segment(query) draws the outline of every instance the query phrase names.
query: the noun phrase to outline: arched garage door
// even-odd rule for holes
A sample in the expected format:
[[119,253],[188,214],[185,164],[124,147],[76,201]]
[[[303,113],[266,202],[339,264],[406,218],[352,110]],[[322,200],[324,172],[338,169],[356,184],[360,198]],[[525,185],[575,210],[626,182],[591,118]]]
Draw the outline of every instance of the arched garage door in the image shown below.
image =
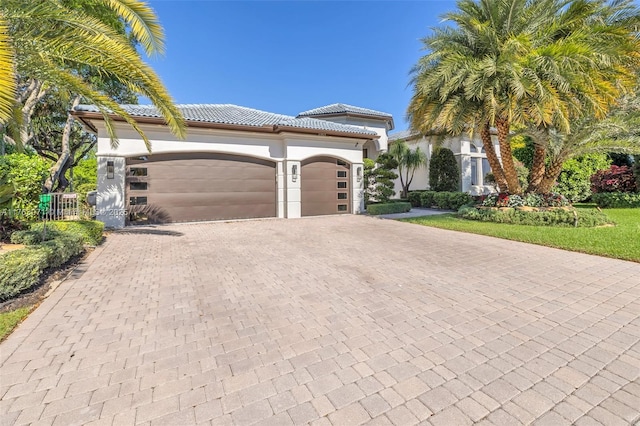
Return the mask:
[[344,161],[329,157],[314,157],[301,162],[301,212],[302,216],[324,215],[346,213],[351,213],[350,165]]
[[132,220],[146,220],[165,222],[177,222],[270,217],[276,217],[276,184],[275,163],[270,161],[234,155],[207,153],[185,153],[183,154],[159,154],[127,159],[126,198],[129,210],[133,212]]

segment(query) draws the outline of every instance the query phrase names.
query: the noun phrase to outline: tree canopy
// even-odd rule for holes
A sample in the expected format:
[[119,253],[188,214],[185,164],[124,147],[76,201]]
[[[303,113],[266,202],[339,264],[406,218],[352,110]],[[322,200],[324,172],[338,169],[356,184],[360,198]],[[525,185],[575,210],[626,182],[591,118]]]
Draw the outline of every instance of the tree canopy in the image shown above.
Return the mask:
[[[509,140],[512,127],[517,126],[569,134],[576,119],[586,116],[602,119],[623,95],[635,87],[635,73],[640,64],[640,40],[637,35],[639,10],[631,0],[575,0],[458,0],[456,10],[443,16],[447,25],[433,29],[433,34],[422,40],[428,53],[419,60],[412,70],[413,97],[408,108],[408,117],[413,129],[424,134],[438,132],[454,135],[479,131],[498,185],[502,191],[516,193],[522,192],[513,160]],[[490,127],[497,128],[501,163],[491,141]],[[546,144],[541,144],[536,157],[546,156]]]

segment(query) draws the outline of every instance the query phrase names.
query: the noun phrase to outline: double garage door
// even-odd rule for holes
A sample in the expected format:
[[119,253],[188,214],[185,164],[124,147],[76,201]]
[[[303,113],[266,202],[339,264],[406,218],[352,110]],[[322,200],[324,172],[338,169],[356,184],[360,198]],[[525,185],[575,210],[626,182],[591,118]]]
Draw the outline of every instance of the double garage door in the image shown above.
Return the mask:
[[[178,222],[275,217],[277,200],[276,185],[276,162],[243,156],[209,153],[187,153],[183,154],[156,154],[145,157],[127,159],[126,172],[126,199],[130,222]],[[301,167],[302,205],[302,215],[315,215],[345,213],[350,212],[349,176],[347,164],[327,157],[317,157],[303,163]]]

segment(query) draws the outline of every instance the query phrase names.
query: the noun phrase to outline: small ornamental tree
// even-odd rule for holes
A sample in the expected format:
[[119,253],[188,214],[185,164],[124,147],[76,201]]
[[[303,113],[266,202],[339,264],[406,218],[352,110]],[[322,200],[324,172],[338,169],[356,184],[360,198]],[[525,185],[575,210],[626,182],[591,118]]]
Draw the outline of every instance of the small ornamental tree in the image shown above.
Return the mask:
[[370,159],[364,159],[364,190],[365,204],[372,202],[388,202],[391,197],[395,195],[394,186],[394,180],[399,177],[393,170],[397,168],[397,162],[388,154],[384,153],[379,155],[375,162]]
[[447,148],[439,148],[434,153],[430,161],[429,176],[430,190],[437,191],[454,192],[459,190],[460,176],[459,168],[453,152]]
[[637,190],[636,183],[632,170],[626,166],[618,166],[612,165],[609,169],[600,171],[594,174],[591,178],[591,189],[594,193],[613,192],[634,192]]
[[405,141],[397,141],[390,146],[389,150],[389,154],[397,163],[397,169],[402,189],[401,192],[401,198],[406,199],[408,195],[409,189],[414,177],[415,171],[419,168],[426,166],[427,162],[427,155],[418,147],[412,150]]

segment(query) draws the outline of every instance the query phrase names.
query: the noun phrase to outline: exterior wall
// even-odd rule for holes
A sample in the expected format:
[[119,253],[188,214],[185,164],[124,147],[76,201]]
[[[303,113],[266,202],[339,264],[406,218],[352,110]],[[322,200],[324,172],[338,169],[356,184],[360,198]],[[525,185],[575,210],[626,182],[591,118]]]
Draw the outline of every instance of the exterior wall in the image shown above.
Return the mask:
[[[107,156],[98,155],[98,173],[96,208],[96,219],[104,222],[106,227],[113,228],[120,228],[124,226],[126,215],[125,195],[124,191],[125,185],[125,158],[121,157]],[[108,162],[113,162],[114,166],[114,174],[113,178],[108,178],[107,167]]]
[[[358,126],[376,132],[380,137],[375,141],[372,142],[378,152],[384,152],[388,150],[388,131],[390,130],[387,123],[384,119],[377,119],[373,118],[369,119],[343,115],[345,116],[325,117],[319,116],[314,118],[316,118],[337,123]],[[369,157],[374,159],[375,157]]]
[[[483,150],[483,144],[478,133],[472,138],[467,135],[446,138],[440,145],[452,150],[460,168],[461,177],[460,191],[469,192],[475,195],[490,193],[496,191],[493,186],[484,183],[484,177],[490,170],[484,170],[486,155]],[[419,147],[427,154],[428,162],[430,163],[433,151],[436,145],[434,137],[422,137],[422,138],[406,140],[411,150]],[[430,188],[428,175],[430,170],[428,166],[416,170],[409,190],[425,190]],[[399,197],[402,187],[398,178],[395,182],[396,199]],[[498,156],[500,155],[497,137],[493,136],[494,147]],[[475,174],[472,178],[472,170]]]
[[[189,128],[186,140],[178,140],[165,126],[144,124],[140,126],[152,143],[152,154],[183,152],[215,152],[241,155],[272,160],[276,163],[276,216],[282,218],[296,218],[301,216],[301,199],[300,188],[302,176],[300,172],[302,160],[316,156],[330,156],[350,162],[353,175],[352,200],[352,212],[357,213],[364,211],[362,178],[358,180],[356,174],[359,166],[362,171],[362,148],[367,139],[361,139],[288,133],[270,134],[211,129]],[[138,157],[150,155],[144,143],[136,132],[124,123],[116,123],[116,130],[119,137],[118,147],[113,147],[102,122],[93,123],[98,127],[98,176],[97,219],[103,221],[107,227],[119,228],[124,226],[126,217],[125,186],[125,158],[130,157]],[[107,161],[114,161],[114,177],[107,180]],[[293,175],[294,165],[297,169],[297,175]]]

